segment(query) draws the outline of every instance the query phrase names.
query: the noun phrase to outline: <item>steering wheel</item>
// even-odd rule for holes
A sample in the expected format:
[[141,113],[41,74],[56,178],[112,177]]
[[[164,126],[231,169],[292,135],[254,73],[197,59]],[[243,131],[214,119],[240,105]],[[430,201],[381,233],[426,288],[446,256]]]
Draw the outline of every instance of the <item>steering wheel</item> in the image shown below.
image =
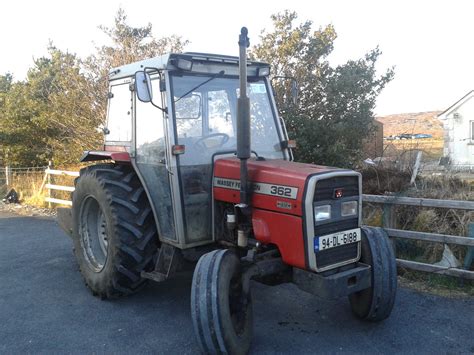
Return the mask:
[[221,140],[219,147],[221,147],[226,143],[228,142],[230,137],[227,134],[223,133],[213,133],[206,136],[204,136],[198,139],[194,144],[194,145],[202,148],[206,148],[203,143],[205,140],[216,137],[222,137]]

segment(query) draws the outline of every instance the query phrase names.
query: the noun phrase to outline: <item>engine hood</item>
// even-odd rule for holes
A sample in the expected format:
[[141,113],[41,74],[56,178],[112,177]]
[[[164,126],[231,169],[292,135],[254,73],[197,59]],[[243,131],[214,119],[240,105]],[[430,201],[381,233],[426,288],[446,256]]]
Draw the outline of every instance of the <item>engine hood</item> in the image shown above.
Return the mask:
[[[306,182],[310,176],[323,174],[336,171],[345,171],[337,168],[310,164],[299,163],[282,160],[266,160],[262,161],[254,159],[249,159],[248,163],[249,179],[252,185],[253,192],[251,202],[253,207],[301,216],[302,214],[302,205],[304,198]],[[216,161],[214,166],[213,187],[214,199],[232,203],[239,203],[239,198],[240,182],[239,178],[240,174],[240,161],[236,158],[224,158]]]

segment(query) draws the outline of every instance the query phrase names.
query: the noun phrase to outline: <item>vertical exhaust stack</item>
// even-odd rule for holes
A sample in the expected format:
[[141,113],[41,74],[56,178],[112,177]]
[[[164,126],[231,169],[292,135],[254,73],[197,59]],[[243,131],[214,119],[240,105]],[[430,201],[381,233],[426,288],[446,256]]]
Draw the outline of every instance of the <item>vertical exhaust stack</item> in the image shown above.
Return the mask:
[[246,27],[242,27],[239,37],[239,66],[240,94],[238,99],[237,112],[237,156],[240,160],[240,208],[245,211],[250,204],[248,177],[247,161],[250,157],[251,151],[250,124],[250,102],[247,93],[247,49],[250,44],[248,36],[247,37],[248,31]]

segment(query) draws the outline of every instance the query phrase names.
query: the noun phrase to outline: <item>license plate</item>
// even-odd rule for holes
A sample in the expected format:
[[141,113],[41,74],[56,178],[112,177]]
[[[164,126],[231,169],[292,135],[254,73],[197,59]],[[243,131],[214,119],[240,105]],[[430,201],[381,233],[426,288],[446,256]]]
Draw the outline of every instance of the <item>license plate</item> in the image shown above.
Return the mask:
[[314,238],[314,251],[316,252],[329,249],[340,246],[348,244],[357,242],[361,240],[361,231],[359,227],[355,229],[347,230],[348,231],[339,232],[327,235]]

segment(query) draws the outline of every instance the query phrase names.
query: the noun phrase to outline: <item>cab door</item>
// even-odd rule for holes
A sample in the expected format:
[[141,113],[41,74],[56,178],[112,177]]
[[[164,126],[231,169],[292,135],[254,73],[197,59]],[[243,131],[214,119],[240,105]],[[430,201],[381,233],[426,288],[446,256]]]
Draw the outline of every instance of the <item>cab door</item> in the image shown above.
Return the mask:
[[[174,209],[174,205],[171,182],[171,171],[169,167],[169,158],[166,121],[164,113],[150,103],[141,102],[134,92],[135,114],[135,166],[139,174],[147,193],[154,212],[160,239],[176,243],[178,242]],[[161,94],[159,88],[159,78],[157,76],[152,79],[152,84],[154,96],[153,100],[156,105],[163,107]]]
[[218,83],[216,88],[209,85],[203,85],[189,93],[188,91],[207,79],[199,76],[190,76],[186,77],[172,76],[173,92],[172,104],[177,143],[186,147],[184,154],[180,155],[177,160],[178,172],[182,202],[181,206],[183,218],[184,239],[186,246],[192,246],[213,243],[212,198],[212,178],[213,158],[216,153],[235,149],[235,112],[232,108],[229,97],[230,90],[224,86],[219,85],[219,79],[215,79],[212,83]]

